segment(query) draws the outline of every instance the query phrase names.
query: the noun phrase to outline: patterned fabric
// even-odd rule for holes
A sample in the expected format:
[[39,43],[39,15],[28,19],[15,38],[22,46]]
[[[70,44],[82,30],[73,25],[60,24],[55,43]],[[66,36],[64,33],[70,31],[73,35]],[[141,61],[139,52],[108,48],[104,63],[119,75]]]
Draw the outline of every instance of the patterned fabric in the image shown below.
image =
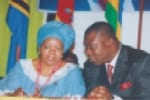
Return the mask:
[[[40,93],[41,91],[42,96],[47,97],[56,97],[73,96],[83,96],[85,92],[84,82],[82,76],[81,77],[81,72],[78,66],[74,64],[70,63],[67,63],[64,67],[60,68],[51,78],[47,86],[41,89]],[[26,59],[28,60],[20,60],[16,65],[4,79],[0,80],[0,94],[3,95],[3,94],[8,92],[12,92],[21,87],[27,95],[31,95],[34,93],[36,80],[38,75],[32,64],[32,60],[30,59]],[[40,79],[40,83],[38,83],[42,86],[45,82],[47,79],[47,77],[41,76]]]

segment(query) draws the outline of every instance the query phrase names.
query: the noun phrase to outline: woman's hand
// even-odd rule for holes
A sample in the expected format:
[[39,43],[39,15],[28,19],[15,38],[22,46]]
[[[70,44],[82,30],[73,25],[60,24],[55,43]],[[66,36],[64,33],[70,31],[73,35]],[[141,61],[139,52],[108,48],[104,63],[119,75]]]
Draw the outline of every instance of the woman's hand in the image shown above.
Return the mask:
[[15,93],[6,93],[6,96],[27,96],[25,92],[24,92],[22,88],[18,88],[18,89],[13,92]]

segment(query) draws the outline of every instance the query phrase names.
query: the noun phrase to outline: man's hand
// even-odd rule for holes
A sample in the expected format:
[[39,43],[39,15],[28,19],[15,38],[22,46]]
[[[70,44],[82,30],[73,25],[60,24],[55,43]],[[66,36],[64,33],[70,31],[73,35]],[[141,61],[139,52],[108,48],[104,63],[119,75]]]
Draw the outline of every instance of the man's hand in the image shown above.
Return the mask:
[[99,100],[112,100],[112,96],[109,90],[104,86],[100,86],[95,88],[88,94],[87,98],[90,100],[91,97],[91,99],[94,98],[92,99],[97,98]]
[[41,98],[42,98],[41,94],[39,89],[35,89],[34,93],[32,97]]

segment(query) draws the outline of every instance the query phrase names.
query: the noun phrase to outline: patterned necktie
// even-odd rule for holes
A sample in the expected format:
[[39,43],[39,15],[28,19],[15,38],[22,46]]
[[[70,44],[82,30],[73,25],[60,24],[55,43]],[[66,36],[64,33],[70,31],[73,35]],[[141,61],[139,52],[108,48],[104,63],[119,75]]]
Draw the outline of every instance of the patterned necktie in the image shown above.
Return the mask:
[[107,74],[110,85],[112,81],[112,72],[113,66],[110,64],[108,64],[107,67]]

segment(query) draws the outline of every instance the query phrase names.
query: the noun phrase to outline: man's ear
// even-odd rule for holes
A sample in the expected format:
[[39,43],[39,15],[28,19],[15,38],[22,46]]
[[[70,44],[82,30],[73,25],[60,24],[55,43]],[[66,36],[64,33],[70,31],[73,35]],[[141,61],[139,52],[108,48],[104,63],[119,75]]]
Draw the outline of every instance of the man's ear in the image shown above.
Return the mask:
[[106,42],[107,47],[108,46],[111,46],[113,44],[114,40],[112,38],[108,38]]

